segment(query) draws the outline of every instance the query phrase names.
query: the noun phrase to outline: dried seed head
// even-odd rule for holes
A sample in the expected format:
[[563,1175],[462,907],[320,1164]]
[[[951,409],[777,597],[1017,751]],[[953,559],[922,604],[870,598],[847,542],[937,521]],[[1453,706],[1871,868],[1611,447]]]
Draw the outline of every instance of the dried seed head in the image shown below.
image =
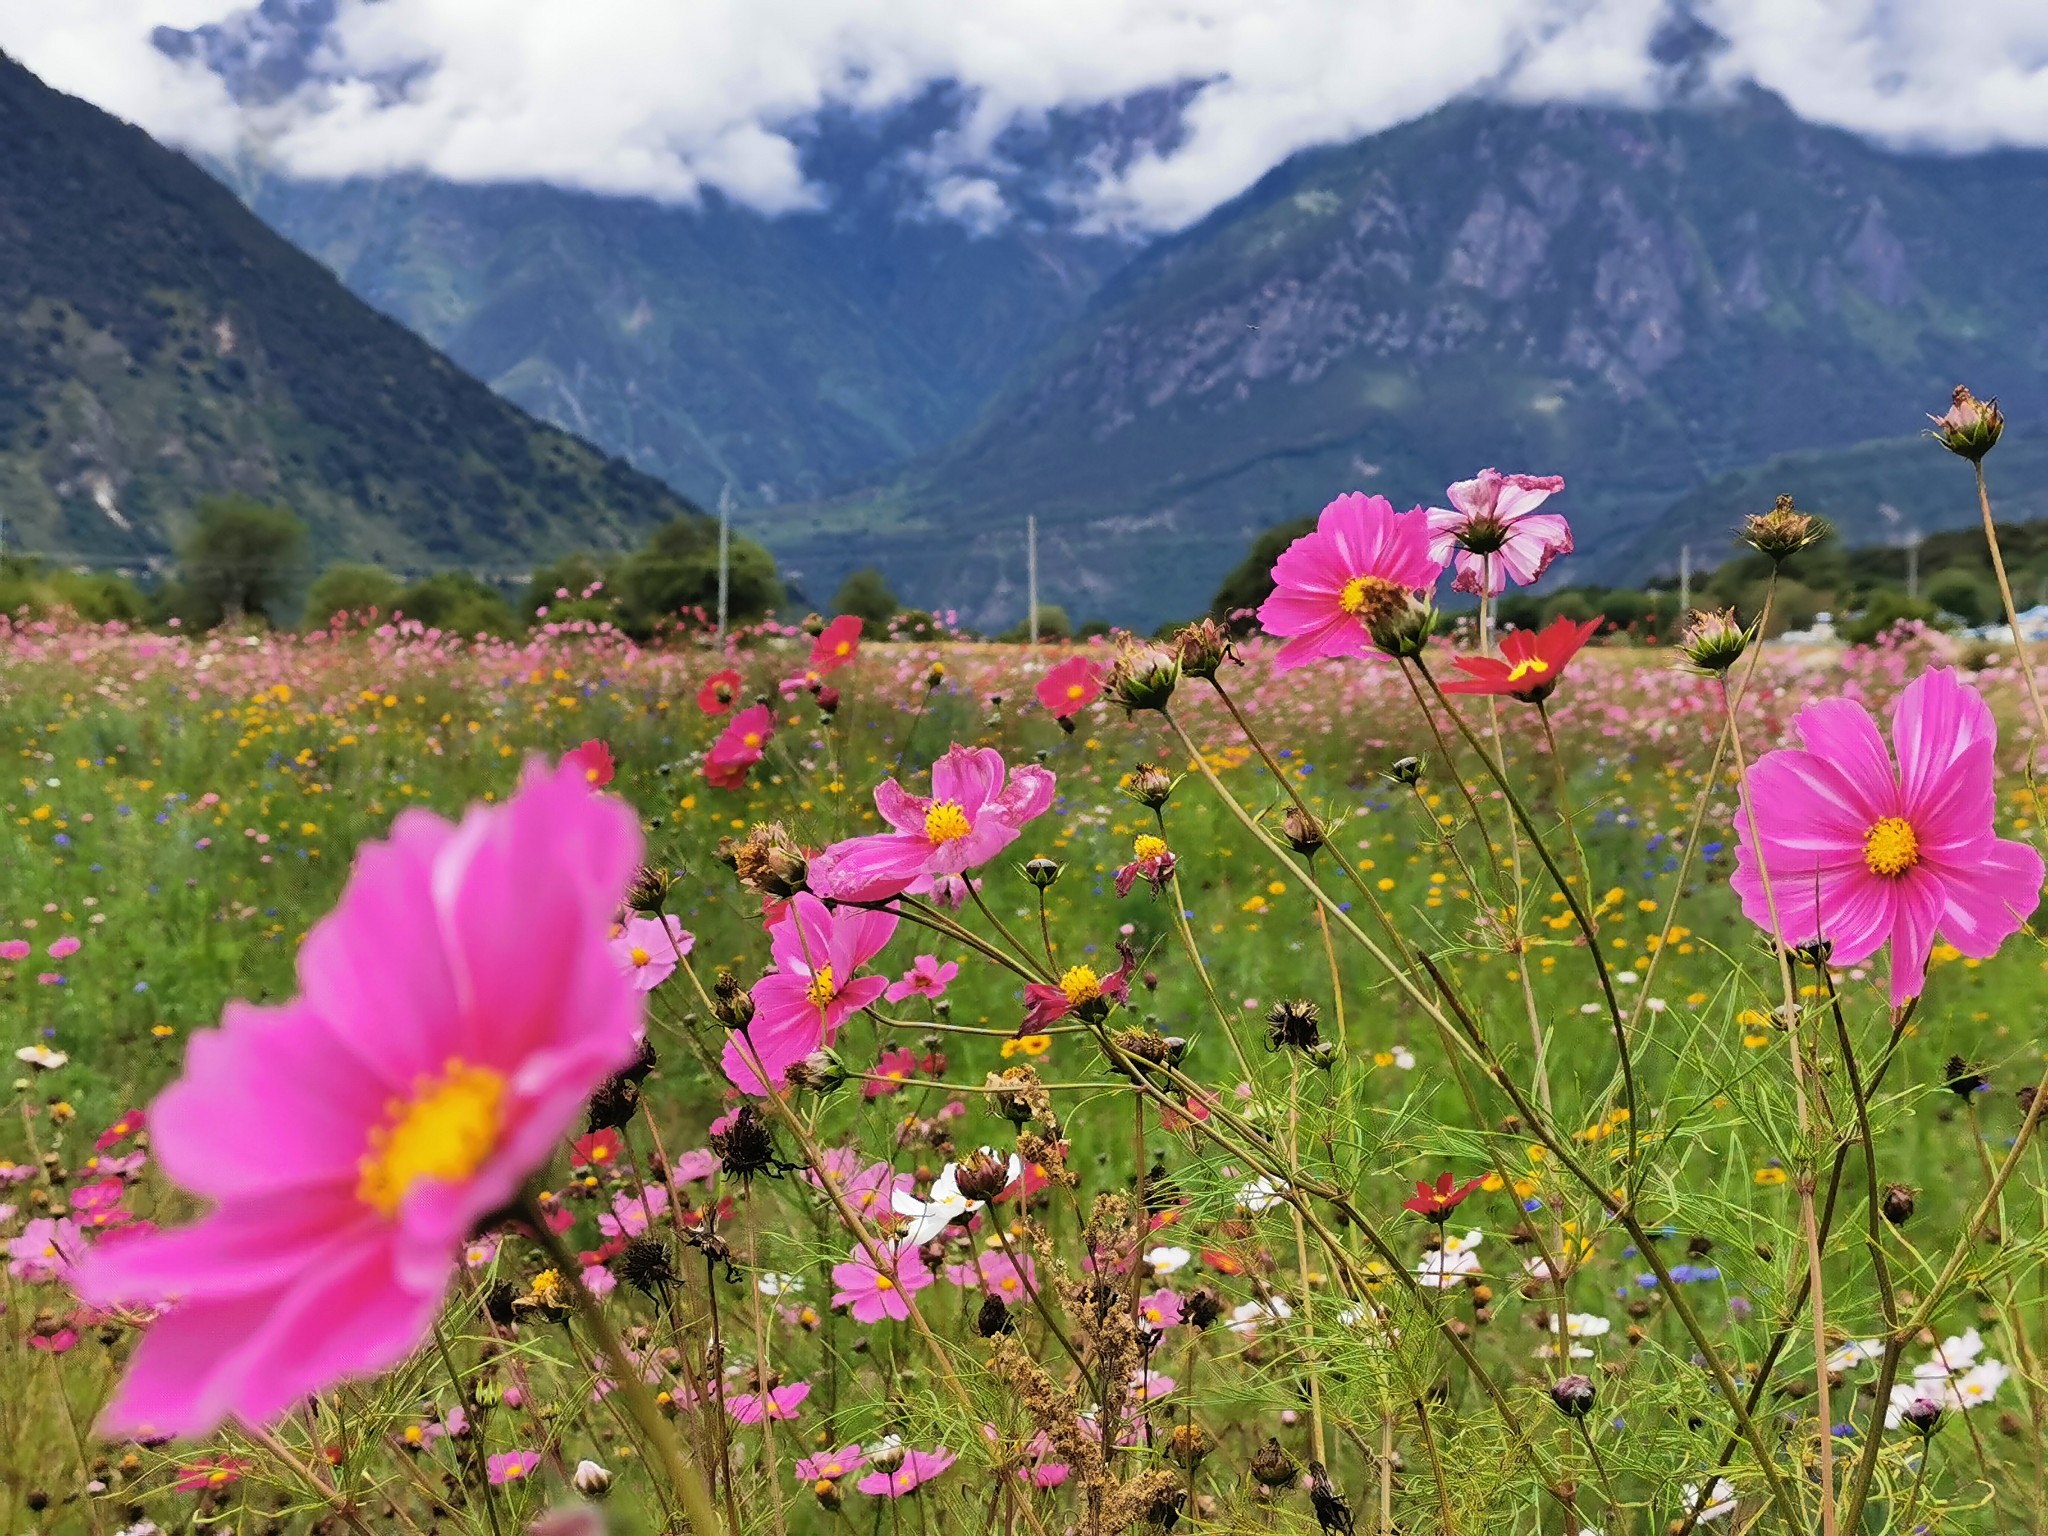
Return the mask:
[[1745,523],[1741,540],[1771,559],[1774,564],[1782,564],[1786,558],[1821,541],[1830,532],[1825,522],[1811,515],[1798,511],[1789,495],[1779,495],[1771,512],[1749,516]]
[[1141,710],[1165,710],[1181,678],[1181,664],[1177,653],[1150,642],[1126,639],[1105,682],[1105,694],[1131,714]]
[[675,881],[670,871],[653,865],[643,865],[636,872],[627,889],[625,900],[628,907],[635,912],[657,915],[661,912]]
[[1270,1048],[1307,1050],[1319,1043],[1319,1009],[1315,1003],[1306,999],[1276,1001],[1266,1015],[1268,1041]]
[[1254,1480],[1266,1488],[1277,1488],[1291,1483],[1299,1476],[1300,1467],[1279,1444],[1277,1439],[1269,1438],[1250,1463],[1249,1470]]
[[730,1176],[748,1179],[761,1172],[774,1170],[780,1166],[771,1129],[751,1103],[743,1103],[729,1115],[723,1128],[712,1133],[708,1138],[710,1148],[720,1156],[722,1172]]
[[1738,622],[1733,610],[1697,611],[1689,617],[1679,648],[1688,669],[1702,675],[1718,676],[1726,673],[1745,654],[1750,638],[1749,630]]
[[1183,675],[1204,680],[1213,679],[1225,661],[1234,659],[1233,643],[1227,629],[1212,618],[1205,618],[1180,629],[1175,636],[1174,644]]
[[786,900],[806,888],[808,857],[779,821],[753,825],[744,841],[732,847],[733,867],[741,885],[765,897]]
[[1132,769],[1125,791],[1138,802],[1156,810],[1167,802],[1175,786],[1175,780],[1160,766],[1142,762]]
[[1282,819],[1282,831],[1287,842],[1299,855],[1314,855],[1327,841],[1327,832],[1322,822],[1312,814],[1295,805],[1290,805]]

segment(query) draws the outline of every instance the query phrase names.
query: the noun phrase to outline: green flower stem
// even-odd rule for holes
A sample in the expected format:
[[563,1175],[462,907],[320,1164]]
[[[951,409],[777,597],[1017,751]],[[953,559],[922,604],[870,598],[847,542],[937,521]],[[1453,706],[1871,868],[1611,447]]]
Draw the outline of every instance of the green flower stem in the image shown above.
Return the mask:
[[582,1282],[579,1263],[560,1235],[549,1226],[536,1194],[530,1191],[523,1198],[524,1215],[544,1253],[571,1289],[576,1307],[596,1347],[612,1371],[618,1393],[624,1397],[629,1411],[654,1447],[670,1485],[680,1501],[692,1528],[702,1536],[727,1536],[702,1476],[671,1426],[664,1418],[601,1304]]

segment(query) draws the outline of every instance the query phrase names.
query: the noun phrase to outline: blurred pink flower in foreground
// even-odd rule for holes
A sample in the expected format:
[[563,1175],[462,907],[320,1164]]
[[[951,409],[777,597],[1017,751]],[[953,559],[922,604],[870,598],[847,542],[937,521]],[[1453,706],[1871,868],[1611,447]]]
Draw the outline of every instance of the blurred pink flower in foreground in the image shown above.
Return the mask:
[[931,892],[934,880],[959,875],[988,862],[1019,836],[1022,826],[1048,809],[1054,797],[1055,775],[1034,763],[1007,770],[1001,754],[992,748],[968,748],[956,744],[932,765],[932,797],[914,796],[893,779],[883,779],[873,794],[878,812],[895,831],[841,841],[810,860],[809,877],[814,890],[848,901],[876,901],[902,894]]
[[1457,571],[1452,590],[1474,594],[1500,595],[1510,579],[1519,585],[1532,584],[1558,555],[1571,553],[1575,544],[1564,516],[1535,510],[1550,496],[1564,489],[1563,477],[1505,474],[1489,467],[1471,479],[1453,484],[1446,490],[1453,507],[1428,510],[1429,554],[1441,564],[1455,560]]
[[1352,491],[1325,505],[1316,528],[1285,549],[1274,566],[1275,590],[1259,608],[1259,623],[1268,634],[1286,639],[1272,660],[1276,674],[1325,658],[1377,655],[1370,633],[1373,623],[1395,616],[1417,594],[1435,586],[1444,564],[1430,553],[1428,519],[1420,509],[1397,514],[1385,498]]
[[1868,710],[1846,698],[1808,705],[1794,722],[1805,749],[1774,750],[1750,768],[1732,884],[1749,919],[1794,947],[1827,940],[1834,965],[1853,965],[1891,944],[1891,1000],[1896,1007],[1920,994],[1937,932],[1965,956],[1987,958],[2021,927],[2040,901],[2044,868],[2034,848],[1995,836],[1995,724],[1988,706],[1948,668],[1916,678],[1896,699],[1891,718],[1897,766]]
[[420,1344],[443,1300],[464,1242],[486,1216],[503,1209],[576,1122],[591,1091],[634,1059],[643,1001],[611,957],[603,934],[642,849],[633,811],[591,791],[584,765],[572,761],[551,772],[535,763],[506,804],[472,808],[458,826],[420,809],[401,814],[388,841],[364,844],[338,906],[309,933],[298,955],[299,996],[277,1007],[230,1003],[219,1029],[193,1036],[183,1076],[149,1110],[155,1149],[168,1175],[214,1207],[186,1228],[99,1245],[79,1267],[75,1288],[91,1305],[175,1304],[147,1331],[101,1427],[108,1433],[203,1434],[228,1417],[262,1425],[333,1382],[391,1368]]

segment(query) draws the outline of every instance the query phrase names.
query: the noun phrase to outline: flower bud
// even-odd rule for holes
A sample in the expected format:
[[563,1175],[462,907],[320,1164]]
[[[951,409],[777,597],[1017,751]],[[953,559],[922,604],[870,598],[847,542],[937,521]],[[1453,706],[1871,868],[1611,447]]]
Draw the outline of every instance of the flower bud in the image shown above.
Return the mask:
[[1982,1072],[1968,1064],[1960,1055],[1952,1055],[1947,1061],[1944,1068],[1944,1086],[1959,1098],[1966,1101],[1988,1086],[1988,1080]]
[[1887,1222],[1894,1226],[1902,1226],[1911,1219],[1916,1208],[1916,1192],[1910,1187],[1900,1184],[1891,1184],[1883,1192],[1881,1207],[1882,1213]]
[[1332,1069],[1339,1057],[1339,1048],[1334,1041],[1319,1041],[1305,1049],[1304,1056],[1310,1065],[1322,1071],[1328,1071]]
[[1407,756],[1396,761],[1388,771],[1387,775],[1394,783],[1411,787],[1418,783],[1422,777],[1423,765],[1420,759],[1412,756]]
[[1254,1480],[1266,1488],[1277,1488],[1292,1483],[1299,1475],[1300,1467],[1273,1438],[1269,1438],[1262,1449],[1252,1459],[1249,1470]]
[[722,1024],[731,1029],[745,1030],[751,1022],[754,1014],[754,1004],[749,992],[732,972],[721,968],[716,974],[713,991],[714,995],[713,1012]]
[[1141,710],[1164,711],[1180,681],[1181,666],[1178,654],[1155,644],[1126,639],[1105,683],[1105,695],[1131,713]]
[[571,1484],[577,1492],[587,1498],[601,1500],[607,1496],[612,1487],[612,1473],[594,1460],[585,1459],[579,1461],[571,1477]]
[[1311,857],[1325,844],[1327,837],[1325,826],[1316,816],[1297,805],[1290,805],[1282,818],[1282,830],[1284,838],[1297,853]]
[[1577,1419],[1585,1417],[1594,1405],[1597,1390],[1590,1378],[1582,1375],[1569,1375],[1556,1380],[1550,1389],[1553,1404],[1568,1418]]
[[635,874],[627,889],[625,903],[632,911],[652,915],[660,914],[674,882],[669,871],[652,865],[643,865]]
[[1204,680],[1213,680],[1223,662],[1234,657],[1233,646],[1227,629],[1213,618],[1205,618],[1180,629],[1175,637],[1174,643],[1183,675]]
[[1931,1437],[1938,1427],[1943,1417],[1943,1407],[1938,1401],[1925,1397],[1917,1397],[1902,1409],[1900,1416],[1901,1422],[1913,1429],[1924,1438]]
[[1791,555],[1820,542],[1828,533],[1828,527],[1822,520],[1798,511],[1789,495],[1780,495],[1769,513],[1752,515],[1745,522],[1742,540],[1771,559],[1774,564],[1780,564]]
[[1007,1160],[996,1157],[987,1148],[981,1148],[955,1165],[955,1184],[960,1194],[970,1200],[985,1202],[996,1199],[1011,1183]]
[[1726,673],[1746,651],[1750,638],[1749,630],[1738,622],[1732,610],[1694,612],[1690,617],[1679,646],[1688,668],[1702,675],[1717,676]]
[[801,622],[800,627],[804,633],[814,638],[822,634],[826,626],[826,622],[821,615],[814,611],[807,614]]
[[1042,855],[1033,857],[1018,867],[1019,872],[1028,883],[1038,890],[1046,890],[1056,883],[1063,873],[1063,866],[1058,862]]
[[2004,420],[1995,398],[1980,402],[1965,385],[1957,385],[1953,391],[1951,408],[1941,416],[1929,416],[1934,425],[1931,435],[1948,450],[1973,462],[1979,462],[1998,441],[2002,433]]
[[826,685],[820,687],[815,694],[815,701],[822,714],[828,717],[835,715],[841,704],[841,692],[835,687]]
[[1139,764],[1131,772],[1125,792],[1147,808],[1157,809],[1167,802],[1175,786],[1175,780],[1161,767],[1151,764]]
[[905,1455],[905,1448],[899,1436],[892,1434],[884,1437],[881,1442],[869,1450],[867,1458],[868,1465],[879,1471],[892,1472],[902,1465]]
[[841,1058],[831,1048],[821,1048],[785,1069],[787,1080],[793,1088],[803,1089],[822,1095],[831,1093],[847,1081],[849,1074]]
[[1417,659],[1425,653],[1428,641],[1436,632],[1439,615],[1433,603],[1409,594],[1402,603],[1372,617],[1369,632],[1375,647],[1388,656],[1400,659]]

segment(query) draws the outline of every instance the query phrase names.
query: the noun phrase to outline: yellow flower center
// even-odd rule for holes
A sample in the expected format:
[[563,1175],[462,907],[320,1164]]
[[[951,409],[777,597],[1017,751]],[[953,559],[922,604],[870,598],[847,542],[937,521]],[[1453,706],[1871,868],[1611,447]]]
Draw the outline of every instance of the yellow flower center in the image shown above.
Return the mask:
[[836,995],[837,989],[832,966],[826,965],[818,967],[806,991],[806,997],[813,1005],[823,1008],[831,1002]]
[[1361,623],[1369,627],[1376,620],[1392,613],[1406,600],[1405,589],[1378,576],[1362,575],[1350,578],[1339,595],[1339,606],[1344,613],[1357,617]]
[[1092,969],[1084,965],[1073,967],[1064,972],[1060,979],[1059,985],[1073,1007],[1096,1000],[1101,996],[1100,979]]
[[763,739],[759,733],[750,731],[743,734],[742,739],[743,745],[750,749],[762,747]]
[[1881,819],[1866,834],[1864,858],[1867,869],[1873,874],[1883,877],[1896,877],[1904,874],[1919,862],[1920,856],[1917,834],[1906,819],[1894,816]]
[[852,650],[852,645],[848,642],[843,640],[838,642],[835,647],[835,655],[842,657],[849,655]]
[[1537,675],[1546,674],[1551,670],[1550,664],[1540,658],[1532,657],[1516,663],[1509,674],[1508,681],[1512,683],[1520,682],[1526,677],[1533,674]]
[[1162,838],[1152,835],[1144,834],[1136,837],[1133,846],[1134,859],[1141,861],[1158,858],[1168,852],[1168,845]]
[[387,1218],[395,1215],[411,1188],[423,1178],[451,1182],[470,1177],[495,1148],[501,1127],[505,1081],[498,1072],[451,1059],[439,1077],[421,1079],[409,1101],[392,1101],[386,1123],[370,1130],[367,1149],[360,1162],[357,1196]]
[[639,946],[634,946],[629,953],[630,961],[635,968],[644,967],[650,963],[651,957],[648,951]]
[[1067,698],[1071,700],[1078,700],[1082,698],[1086,691],[1082,685],[1076,683],[1067,685],[1066,694]]
[[894,1281],[886,1275],[876,1274],[875,1285],[878,1290],[892,1290],[896,1287]]
[[925,820],[925,833],[928,840],[937,846],[967,837],[972,829],[963,808],[959,803],[951,801],[936,801],[929,807]]

